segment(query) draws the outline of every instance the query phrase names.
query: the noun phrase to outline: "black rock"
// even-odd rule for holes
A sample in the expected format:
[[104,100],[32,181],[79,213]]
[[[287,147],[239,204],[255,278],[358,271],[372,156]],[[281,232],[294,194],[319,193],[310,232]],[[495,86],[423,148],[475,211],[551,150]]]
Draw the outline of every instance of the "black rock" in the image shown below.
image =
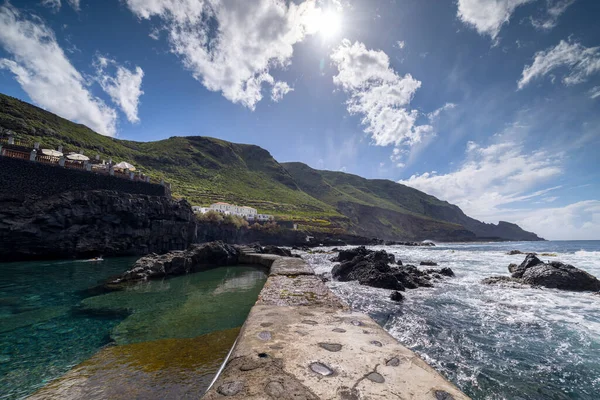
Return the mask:
[[[400,291],[407,289],[414,289],[420,287],[431,287],[431,273],[440,274],[447,276],[453,276],[452,270],[448,268],[442,270],[422,271],[412,265],[395,264],[395,258],[393,254],[389,254],[383,250],[376,251],[368,250],[363,246],[357,248],[340,251],[337,257],[335,257],[331,260],[342,262],[333,267],[332,272],[333,279],[340,281],[357,281],[361,284],[373,287],[389,289]],[[389,265],[394,265],[394,269]]]
[[563,290],[580,291],[600,291],[600,280],[588,273],[571,265],[556,261],[545,263],[538,258],[535,254],[528,254],[524,261],[520,265],[512,264],[508,267],[511,273],[511,277],[519,282],[531,285]]
[[422,266],[437,266],[439,265],[435,262],[431,260],[424,260],[426,261],[421,261],[420,264]]
[[391,293],[390,298],[392,300],[398,302],[402,301],[404,298],[404,297],[400,292],[396,291],[395,291]]
[[202,244],[191,245],[187,250],[170,252],[162,255],[152,254],[138,259],[132,268],[116,278],[109,281],[109,285],[119,284],[127,282],[140,281],[162,278],[168,276],[182,275],[203,270],[211,267],[220,266],[234,265],[238,264],[240,252],[236,247],[218,241]]

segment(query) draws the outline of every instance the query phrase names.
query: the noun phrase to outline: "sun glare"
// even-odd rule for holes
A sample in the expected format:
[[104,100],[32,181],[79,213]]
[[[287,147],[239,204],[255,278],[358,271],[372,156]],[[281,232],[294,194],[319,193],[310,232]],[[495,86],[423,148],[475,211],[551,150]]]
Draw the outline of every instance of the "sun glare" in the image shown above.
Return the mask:
[[318,14],[312,15],[308,20],[308,26],[310,31],[318,33],[326,40],[336,37],[340,32],[342,28],[342,21],[341,14],[333,10],[318,10]]
[[340,14],[332,11],[326,11],[320,16],[319,27],[319,31],[324,38],[328,39],[336,36],[340,32],[341,28],[341,19]]

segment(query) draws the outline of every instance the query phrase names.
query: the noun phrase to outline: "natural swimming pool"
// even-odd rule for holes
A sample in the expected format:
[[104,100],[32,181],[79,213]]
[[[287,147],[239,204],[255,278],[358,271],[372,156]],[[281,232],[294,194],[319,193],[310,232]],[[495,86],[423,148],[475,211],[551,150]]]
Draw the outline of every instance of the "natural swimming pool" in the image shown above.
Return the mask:
[[[117,376],[123,377],[118,385],[125,386],[127,378],[142,381],[157,394],[169,390],[173,393],[189,389],[190,371],[194,371],[196,385],[193,390],[200,390],[209,383],[237,336],[237,330],[243,323],[266,279],[265,270],[260,267],[244,266],[223,267],[165,280],[139,283],[121,291],[105,293],[97,290],[98,283],[131,267],[135,258],[116,258],[97,263],[69,261],[6,263],[0,265],[0,399],[18,399],[27,396],[86,360],[82,366],[88,369],[107,371],[95,376],[98,381],[90,382],[96,391],[111,387],[105,383]],[[170,372],[171,378],[166,377],[165,372]]]

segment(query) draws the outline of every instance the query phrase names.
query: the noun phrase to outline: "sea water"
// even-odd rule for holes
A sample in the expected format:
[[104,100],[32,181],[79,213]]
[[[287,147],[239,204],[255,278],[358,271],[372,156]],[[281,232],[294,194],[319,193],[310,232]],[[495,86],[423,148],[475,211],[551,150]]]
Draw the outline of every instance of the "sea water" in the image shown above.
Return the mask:
[[[407,290],[402,304],[389,300],[390,291],[362,286],[355,282],[328,282],[329,287],[354,308],[368,313],[402,343],[414,351],[474,399],[536,399],[577,399],[600,400],[600,296],[589,293],[568,292],[550,289],[518,288],[480,284],[483,278],[498,275],[509,276],[508,264],[522,262],[526,255],[507,255],[510,250],[553,254],[541,257],[543,261],[556,260],[569,263],[600,278],[600,241],[532,242],[440,244],[434,247],[374,246],[374,250],[383,249],[393,254],[405,264],[419,265],[420,261],[433,260],[441,267],[451,267],[457,276],[435,283],[435,287]],[[303,253],[317,273],[328,275],[335,264],[329,260],[334,254]]]
[[134,285],[125,291],[104,293],[97,286],[109,277],[122,273],[131,267],[136,259],[116,258],[97,262],[67,261],[12,263],[0,263],[0,399],[17,399],[25,397],[95,354],[103,347],[114,344],[132,346],[141,343],[172,338],[192,338],[212,332],[241,326],[267,278],[265,271],[251,266],[224,267],[184,276]]

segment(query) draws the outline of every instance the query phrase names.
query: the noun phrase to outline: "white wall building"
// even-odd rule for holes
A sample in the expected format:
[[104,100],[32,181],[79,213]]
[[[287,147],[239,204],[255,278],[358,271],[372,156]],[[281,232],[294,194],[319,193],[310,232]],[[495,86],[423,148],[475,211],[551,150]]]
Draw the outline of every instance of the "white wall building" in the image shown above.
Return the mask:
[[221,202],[217,202],[208,207],[193,206],[192,208],[195,213],[201,213],[203,214],[209,211],[213,211],[221,213],[225,215],[235,215],[240,216],[250,221],[267,221],[273,218],[273,215],[263,214],[258,214],[256,209],[251,207],[234,205],[227,203]]

